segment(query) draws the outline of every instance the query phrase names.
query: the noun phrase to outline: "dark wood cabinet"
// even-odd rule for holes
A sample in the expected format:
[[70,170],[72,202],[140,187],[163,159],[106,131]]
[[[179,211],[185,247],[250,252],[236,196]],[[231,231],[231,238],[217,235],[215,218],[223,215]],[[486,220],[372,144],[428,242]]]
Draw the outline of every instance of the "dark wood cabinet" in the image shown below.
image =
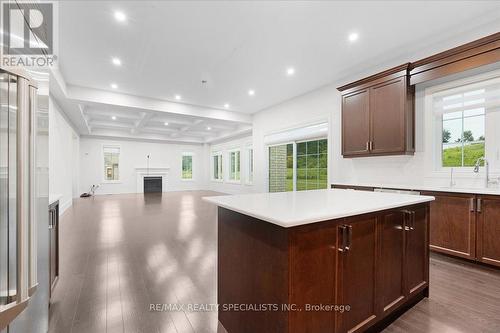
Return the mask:
[[[428,295],[428,203],[288,228],[284,228],[219,207],[218,244],[218,302],[223,309],[232,304],[279,304],[278,310],[262,311],[219,311],[219,320],[229,332],[293,332],[298,333],[311,332],[362,332],[395,319],[389,314]],[[343,310],[325,309],[320,306],[344,306]]]
[[477,197],[477,260],[491,265],[500,266],[500,243],[499,239],[500,231],[500,197],[496,196],[487,196],[483,195]]
[[342,237],[341,242],[348,244],[340,253],[338,265],[338,299],[337,304],[350,305],[350,310],[338,316],[338,332],[363,332],[369,327],[378,319],[376,313],[376,278],[377,268],[376,263],[377,257],[376,244],[377,246],[376,232],[377,216],[371,216],[361,220],[358,218],[345,220],[345,225],[340,226],[341,230],[346,230]]
[[365,155],[369,153],[370,131],[369,95],[368,89],[363,89],[342,96],[342,148],[343,154],[352,156],[357,155]]
[[425,192],[424,195],[430,195],[435,197],[435,201],[431,202],[430,219],[430,246],[432,250],[468,259],[475,259],[476,255],[476,228],[475,195],[471,194],[448,193],[434,192]]
[[434,192],[425,192],[424,195],[432,195],[437,199],[430,204],[430,246],[431,250],[496,266],[500,266],[500,243],[497,238],[500,233],[500,196]]
[[414,150],[414,88],[409,85],[409,63],[338,88],[342,93],[342,156],[347,157],[404,154],[412,154]]
[[[298,333],[307,332],[335,332],[335,313],[328,311],[305,311],[307,304],[333,304],[336,297],[336,281],[338,229],[337,225],[330,224],[322,227],[305,227],[291,235],[291,247],[290,256],[291,270],[290,287],[292,304],[296,304],[303,311],[291,311],[290,316],[290,331]],[[312,272],[322,272],[322,274],[312,274]]]
[[392,211],[379,220],[379,228],[380,260],[379,264],[378,289],[385,292],[380,296],[378,305],[383,315],[387,315],[398,307],[404,302],[406,297],[405,286],[405,265],[406,261],[405,254],[406,228],[409,228],[406,224],[406,216],[404,212],[400,210],[398,211]]
[[411,298],[411,296],[420,292],[428,286],[429,276],[429,264],[428,229],[428,207],[421,206],[410,210],[407,219],[408,232],[406,234],[407,239],[405,253],[406,251],[406,290]]
[[346,185],[333,184],[332,183],[331,188],[340,189],[361,190],[359,191],[374,191],[374,189],[373,187],[357,186]]

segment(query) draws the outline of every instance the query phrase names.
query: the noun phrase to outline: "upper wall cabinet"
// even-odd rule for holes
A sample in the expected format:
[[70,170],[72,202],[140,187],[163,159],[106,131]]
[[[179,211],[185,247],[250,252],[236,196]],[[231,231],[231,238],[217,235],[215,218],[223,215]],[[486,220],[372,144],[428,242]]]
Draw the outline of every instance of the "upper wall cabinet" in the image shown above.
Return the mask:
[[409,83],[409,77],[410,63],[386,71],[338,88],[342,95],[342,156],[347,157],[376,156],[386,155],[413,154],[414,150],[414,90]]

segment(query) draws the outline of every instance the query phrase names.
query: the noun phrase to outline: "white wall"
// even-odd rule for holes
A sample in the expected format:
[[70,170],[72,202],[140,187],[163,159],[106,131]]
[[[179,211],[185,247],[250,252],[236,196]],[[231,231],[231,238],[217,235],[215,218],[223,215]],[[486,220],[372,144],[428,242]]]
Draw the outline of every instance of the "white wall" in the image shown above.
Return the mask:
[[49,98],[49,193],[52,195],[60,195],[60,214],[62,214],[66,209],[72,205],[72,199],[79,194],[74,192],[73,186],[78,180],[78,172],[79,168],[78,155],[74,153],[79,146],[79,137],[77,133],[70,124],[62,110],[51,96]]
[[[426,86],[417,85],[416,98],[416,151],[414,155],[408,156],[393,156],[354,158],[343,158],[341,154],[341,96],[336,87],[340,84],[333,84],[298,97],[281,104],[256,113],[254,117],[253,142],[256,166],[255,171],[255,191],[263,192],[267,191],[267,149],[263,140],[265,135],[325,120],[329,121],[329,183],[341,182],[354,183],[407,184],[447,186],[449,182],[449,171],[437,170],[434,158],[433,124],[430,120],[433,111],[425,108],[425,91]],[[470,170],[456,171],[455,176],[456,185],[460,187],[481,187],[484,182],[484,169],[477,175]],[[431,84],[438,84],[469,75],[475,75],[479,72],[493,70],[493,68],[487,67],[481,69],[446,78]],[[492,165],[500,165],[500,152],[496,152],[493,156],[489,156]],[[498,170],[494,170],[493,176],[498,177]],[[487,127],[500,125],[487,123]]]
[[[245,193],[249,193],[254,191],[253,183],[248,182],[249,161],[248,156],[248,148],[252,147],[252,136],[247,136],[235,139],[214,144],[209,146],[207,152],[207,159],[210,164],[206,166],[208,172],[206,176],[208,181],[208,188],[214,191],[231,194]],[[239,149],[241,153],[240,169],[241,178],[240,182],[233,182],[229,180],[229,151],[230,151],[235,149]],[[224,179],[221,181],[212,180],[213,170],[212,154],[216,152],[221,152],[223,155],[223,169]],[[260,169],[262,167],[255,163],[255,158],[254,160],[254,168]]]
[[[146,155],[150,155],[149,167],[168,167],[168,183],[165,191],[195,190],[206,189],[205,165],[209,162],[204,157],[205,148],[201,145],[190,145],[159,143],[122,140],[110,140],[81,137],[80,142],[80,179],[79,186],[80,192],[87,192],[92,184],[97,184],[101,187],[96,191],[96,194],[137,193],[136,172],[135,168],[144,168],[148,165]],[[102,151],[103,145],[120,145],[120,164],[119,169],[120,181],[116,183],[103,183],[104,172]],[[181,180],[181,167],[182,155],[185,152],[193,153],[193,180]]]

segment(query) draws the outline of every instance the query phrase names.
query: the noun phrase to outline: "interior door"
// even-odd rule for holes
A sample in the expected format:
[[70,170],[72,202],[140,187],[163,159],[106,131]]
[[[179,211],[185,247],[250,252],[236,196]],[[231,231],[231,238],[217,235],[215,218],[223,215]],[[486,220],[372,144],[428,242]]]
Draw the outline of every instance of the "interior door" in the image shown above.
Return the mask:
[[405,212],[400,210],[396,210],[388,213],[381,218],[378,223],[380,251],[378,267],[378,289],[384,291],[378,299],[380,312],[385,316],[394,310],[405,301],[405,294],[404,274],[405,260],[404,256],[405,234],[408,227],[405,222]]
[[428,286],[429,276],[429,248],[426,246],[428,234],[428,220],[427,207],[423,206],[412,210],[411,216],[408,220],[408,224],[409,230],[406,234],[406,289],[409,296],[419,292]]
[[497,197],[480,196],[477,200],[477,259],[482,262],[500,267],[500,242],[498,236],[500,233],[500,199]]
[[370,88],[370,102],[371,146],[371,153],[391,153],[405,151],[405,86],[406,77],[401,77],[393,80],[388,81]]
[[344,251],[340,252],[338,263],[339,267],[338,286],[337,291],[338,299],[337,304],[350,305],[350,311],[338,314],[338,318],[337,323],[339,332],[364,332],[368,326],[372,325],[377,318],[376,313],[376,297],[375,293],[376,275],[376,267],[377,243],[375,230],[377,221],[377,217],[364,217],[362,221],[358,218],[346,219],[346,246],[344,246]]
[[370,130],[369,101],[369,94],[368,89],[365,89],[343,95],[342,98],[342,153],[344,156],[355,155],[365,155],[369,153]]

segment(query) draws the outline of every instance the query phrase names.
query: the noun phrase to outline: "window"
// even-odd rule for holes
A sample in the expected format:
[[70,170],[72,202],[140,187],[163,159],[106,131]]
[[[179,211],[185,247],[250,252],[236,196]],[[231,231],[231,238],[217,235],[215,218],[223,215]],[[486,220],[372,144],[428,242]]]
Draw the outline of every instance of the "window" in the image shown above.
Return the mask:
[[486,157],[489,145],[493,152],[497,147],[495,129],[490,126],[488,131],[488,123],[493,124],[498,121],[498,112],[492,112],[499,110],[500,78],[471,82],[436,92],[432,95],[433,111],[436,119],[437,129],[439,134],[440,167],[473,167],[478,159]]
[[103,146],[104,166],[104,181],[119,181],[119,169],[120,151],[120,147],[116,146]]
[[216,153],[212,155],[212,161],[213,159],[212,165],[213,169],[212,170],[212,180],[221,181],[223,180],[223,171],[222,164],[223,160],[222,153]]
[[253,148],[248,148],[247,153],[247,171],[247,184],[252,184],[253,182]]
[[232,181],[239,182],[240,180],[240,171],[241,167],[240,162],[240,150],[229,151],[229,163],[230,161],[229,169],[230,171],[229,176],[229,180]]
[[182,160],[182,179],[185,180],[192,180],[193,178],[193,155],[190,153],[183,153]]
[[304,190],[323,189],[327,188],[327,139],[311,141],[297,143],[297,174],[296,191]]
[[272,192],[311,190],[316,189],[326,189],[328,186],[328,168],[327,164],[328,158],[327,139],[320,139],[301,142],[297,142],[273,146],[269,147],[269,191]]

